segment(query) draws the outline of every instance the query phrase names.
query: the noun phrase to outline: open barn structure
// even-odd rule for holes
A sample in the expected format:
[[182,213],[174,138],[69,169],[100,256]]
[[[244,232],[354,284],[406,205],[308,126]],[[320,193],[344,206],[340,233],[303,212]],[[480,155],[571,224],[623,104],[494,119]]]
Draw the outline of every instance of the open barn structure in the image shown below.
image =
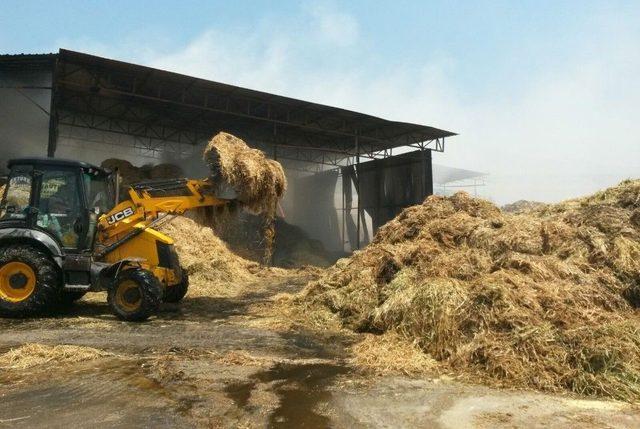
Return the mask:
[[108,158],[124,158],[137,165],[166,162],[178,163],[191,176],[204,174],[204,166],[199,160],[204,144],[215,133],[227,130],[284,164],[291,185],[283,204],[287,221],[297,224],[330,249],[350,251],[366,243],[377,228],[407,206],[420,202],[433,191],[432,152],[444,152],[445,140],[456,133],[428,126],[387,120],[365,114],[73,51],[61,49],[55,54],[0,55],[0,145],[0,164],[4,167],[9,157],[36,155],[77,159],[98,164]]

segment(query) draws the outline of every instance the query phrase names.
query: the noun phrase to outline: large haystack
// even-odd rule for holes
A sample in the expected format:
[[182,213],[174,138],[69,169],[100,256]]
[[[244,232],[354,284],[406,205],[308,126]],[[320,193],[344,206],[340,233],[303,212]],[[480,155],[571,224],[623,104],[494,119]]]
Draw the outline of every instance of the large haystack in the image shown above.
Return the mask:
[[623,182],[618,186],[588,197],[550,206],[525,214],[506,214],[490,203],[459,192],[451,197],[431,196],[421,205],[408,208],[379,230],[372,244],[349,259],[341,260],[319,280],[308,285],[302,296],[308,303],[330,309],[347,327],[360,332],[395,332],[420,345],[423,350],[438,361],[442,369],[495,384],[553,390],[565,389],[584,394],[640,400],[640,318],[636,309],[640,301],[640,180]]
[[270,216],[275,214],[276,206],[286,188],[286,179],[281,165],[276,161],[268,159],[262,151],[250,148],[244,141],[228,133],[220,132],[211,139],[203,154],[204,161],[210,166],[213,178],[220,178],[238,193],[238,198],[249,211],[256,214],[263,213]]

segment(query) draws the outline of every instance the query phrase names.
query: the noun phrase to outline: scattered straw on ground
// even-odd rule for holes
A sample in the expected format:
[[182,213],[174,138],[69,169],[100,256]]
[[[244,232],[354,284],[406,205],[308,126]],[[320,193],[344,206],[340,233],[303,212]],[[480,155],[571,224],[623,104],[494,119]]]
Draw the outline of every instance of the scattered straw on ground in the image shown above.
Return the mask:
[[217,353],[213,355],[215,360],[224,365],[245,366],[269,366],[273,361],[273,359],[264,357],[254,356],[247,352],[242,350],[231,350],[224,353]]
[[417,343],[409,341],[396,333],[391,332],[381,335],[365,334],[363,340],[353,346],[351,351],[353,356],[350,360],[351,364],[365,371],[380,375],[392,373],[399,373],[407,375],[431,373],[435,372],[438,365],[437,361],[432,358],[423,351]]
[[430,196],[423,204],[408,208],[379,230],[371,245],[347,259],[341,260],[319,280],[309,284],[298,300],[300,306],[332,312],[348,328],[357,332],[394,332],[417,344],[446,370],[497,385],[527,387],[553,391],[566,389],[577,393],[633,400],[640,400],[640,320],[636,308],[640,303],[640,180],[623,182],[618,186],[588,197],[546,207],[525,214],[507,215],[490,203],[459,192],[451,197]]
[[211,139],[203,154],[204,161],[210,166],[213,178],[220,177],[224,182],[232,187],[238,194],[238,198],[248,210],[256,214],[261,213],[269,215],[275,214],[276,205],[286,189],[286,179],[281,165],[276,161],[268,159],[262,151],[250,148],[244,141],[228,133],[220,132]]
[[0,367],[1,369],[26,369],[31,368],[52,362],[59,363],[74,363],[87,361],[114,355],[105,351],[83,346],[65,345],[57,345],[53,346],[41,344],[29,343],[10,350],[2,355],[0,361],[4,362]]

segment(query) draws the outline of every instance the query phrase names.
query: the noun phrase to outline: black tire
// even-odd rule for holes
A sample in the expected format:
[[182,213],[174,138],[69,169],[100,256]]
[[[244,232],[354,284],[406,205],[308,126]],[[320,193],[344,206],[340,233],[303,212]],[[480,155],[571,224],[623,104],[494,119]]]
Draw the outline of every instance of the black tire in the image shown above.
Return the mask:
[[136,269],[129,269],[121,272],[108,293],[108,302],[113,312],[118,318],[128,321],[144,321],[157,312],[161,303],[163,292],[162,286],[153,273],[144,269],[138,268]]
[[80,291],[72,290],[64,290],[63,288],[61,296],[61,303],[63,306],[67,306],[71,305],[86,295],[87,291],[78,290]]
[[179,302],[184,298],[187,293],[189,286],[189,280],[187,272],[183,268],[182,273],[182,278],[181,282],[175,285],[166,287],[163,298],[164,302],[171,303],[175,303]]
[[[6,317],[29,317],[52,311],[59,305],[62,287],[62,278],[60,269],[47,253],[33,246],[27,245],[12,245],[0,248],[0,315]],[[22,271],[10,271],[11,266],[28,267],[26,277]],[[12,278],[16,281],[16,285],[11,285]],[[16,296],[21,293],[25,294],[24,298]],[[8,276],[1,272],[9,270]],[[26,283],[22,285],[26,279]]]

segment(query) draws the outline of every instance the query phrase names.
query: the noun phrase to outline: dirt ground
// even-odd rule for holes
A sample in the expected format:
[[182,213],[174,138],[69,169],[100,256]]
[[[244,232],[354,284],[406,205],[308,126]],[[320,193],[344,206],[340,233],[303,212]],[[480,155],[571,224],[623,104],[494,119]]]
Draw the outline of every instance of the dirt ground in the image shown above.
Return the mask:
[[[141,324],[123,323],[111,315],[102,295],[90,296],[59,316],[32,320],[0,320],[0,428],[68,427],[154,427],[296,427],[316,428],[331,427],[365,427],[495,428],[532,427],[630,428],[640,427],[640,408],[626,403],[592,400],[565,395],[552,395],[523,391],[501,390],[463,384],[444,378],[414,378],[402,376],[371,376],[349,365],[348,347],[357,340],[357,336],[336,332],[311,332],[300,328],[290,329],[263,310],[269,307],[276,293],[298,291],[308,278],[299,273],[241,287],[227,296],[186,298],[181,305],[166,305],[158,317]],[[25,369],[8,368],[4,353],[10,349],[28,343],[51,345],[64,344],[86,346],[109,352],[106,356],[79,363],[48,362]]]

